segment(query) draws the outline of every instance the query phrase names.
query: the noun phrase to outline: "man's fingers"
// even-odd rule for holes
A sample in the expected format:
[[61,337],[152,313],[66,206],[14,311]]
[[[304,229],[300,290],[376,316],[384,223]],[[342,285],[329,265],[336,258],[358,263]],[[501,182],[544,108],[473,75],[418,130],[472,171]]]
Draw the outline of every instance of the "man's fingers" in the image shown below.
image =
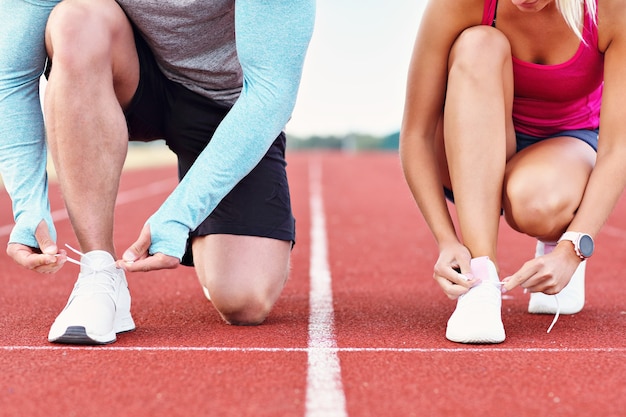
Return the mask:
[[7,254],[18,264],[28,269],[43,273],[53,273],[60,269],[66,261],[66,257],[64,252],[57,255],[52,255],[36,253],[33,249],[27,246],[19,244],[9,244],[7,248]]
[[58,250],[56,243],[52,239],[50,235],[48,226],[46,222],[42,220],[37,227],[35,231],[35,237],[42,252],[43,253],[49,255],[53,255],[57,254]]
[[174,269],[180,264],[178,258],[165,255],[161,253],[158,253],[151,256],[132,262],[123,262],[122,266],[126,271],[133,272],[145,272],[163,269]]
[[124,253],[122,257],[123,261],[127,263],[131,263],[136,261],[142,258],[147,257],[149,248],[151,243],[151,236],[149,226],[147,223],[143,228],[137,241],[134,242]]

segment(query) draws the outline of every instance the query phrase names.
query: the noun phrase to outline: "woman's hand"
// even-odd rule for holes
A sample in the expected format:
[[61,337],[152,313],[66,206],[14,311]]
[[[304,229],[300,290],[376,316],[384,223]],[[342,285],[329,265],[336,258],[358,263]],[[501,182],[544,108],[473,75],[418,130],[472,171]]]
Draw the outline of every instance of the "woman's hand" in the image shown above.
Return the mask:
[[576,254],[569,243],[565,242],[560,244],[550,253],[533,259],[528,261],[516,272],[512,275],[503,279],[504,284],[503,289],[503,293],[519,286],[523,287],[528,292],[542,292],[550,295],[559,293],[569,282],[581,260]]
[[435,265],[433,277],[442,288],[444,292],[449,298],[453,300],[464,294],[473,286],[477,284],[477,280],[472,275],[470,265],[471,255],[468,249],[458,242],[455,244],[440,246],[440,255]]

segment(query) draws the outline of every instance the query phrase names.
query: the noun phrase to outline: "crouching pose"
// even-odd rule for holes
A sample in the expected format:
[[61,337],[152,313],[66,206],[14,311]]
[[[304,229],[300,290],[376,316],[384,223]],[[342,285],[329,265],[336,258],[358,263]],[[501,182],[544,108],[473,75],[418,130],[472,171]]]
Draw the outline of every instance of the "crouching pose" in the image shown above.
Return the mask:
[[[177,267],[181,263],[195,266],[202,287],[209,293],[213,304],[228,323],[247,325],[262,323],[280,294],[287,278],[290,250],[296,237],[285,168],[285,137],[282,132],[293,111],[306,52],[313,28],[315,7],[314,0],[197,0],[193,1],[65,0],[54,9],[47,26],[46,43],[52,63],[45,99],[45,111],[49,142],[65,203],[82,252],[81,271],[68,302],[50,329],[50,342],[99,344],[115,342],[117,333],[134,329],[125,272]],[[129,140],[164,139],[178,157],[180,183],[157,211],[147,220],[137,241],[118,260],[113,242],[114,205]]]
[[[626,31],[626,0],[431,0],[426,8],[419,31],[410,68],[400,150],[406,180],[439,246],[439,256],[434,268],[434,278],[451,299],[458,299],[456,308],[447,324],[446,337],[458,343],[499,343],[506,339],[501,317],[501,293],[520,285],[531,292],[529,313],[576,313],[584,307],[585,261],[592,256],[595,238],[620,197],[626,181],[626,120],[623,113],[626,103]],[[501,212],[511,228],[537,239],[536,255],[512,275],[500,281],[496,245]],[[454,201],[460,230],[455,230],[445,197]]]

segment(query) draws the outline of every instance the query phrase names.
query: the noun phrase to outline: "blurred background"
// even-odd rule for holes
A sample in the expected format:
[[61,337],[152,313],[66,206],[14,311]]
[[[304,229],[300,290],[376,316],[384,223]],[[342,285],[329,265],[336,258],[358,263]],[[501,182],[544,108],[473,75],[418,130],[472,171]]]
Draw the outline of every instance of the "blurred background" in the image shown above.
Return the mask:
[[297,103],[292,119],[287,126],[290,148],[326,147],[353,150],[380,148],[396,148],[402,115],[407,72],[415,36],[427,0],[317,0],[316,28],[309,49]]

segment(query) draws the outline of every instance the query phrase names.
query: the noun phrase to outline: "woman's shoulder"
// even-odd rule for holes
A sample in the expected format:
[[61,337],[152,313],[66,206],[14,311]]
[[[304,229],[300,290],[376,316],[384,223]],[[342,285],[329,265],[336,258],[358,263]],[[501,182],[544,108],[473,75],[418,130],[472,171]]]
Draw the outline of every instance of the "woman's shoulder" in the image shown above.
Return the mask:
[[439,19],[441,23],[447,21],[462,22],[468,26],[477,25],[481,24],[483,13],[488,4],[497,0],[428,0],[424,15],[434,19]]
[[597,13],[598,17],[598,25],[599,47],[604,52],[608,46],[617,40],[621,40],[626,41],[626,16],[626,0],[597,0],[598,9]]

